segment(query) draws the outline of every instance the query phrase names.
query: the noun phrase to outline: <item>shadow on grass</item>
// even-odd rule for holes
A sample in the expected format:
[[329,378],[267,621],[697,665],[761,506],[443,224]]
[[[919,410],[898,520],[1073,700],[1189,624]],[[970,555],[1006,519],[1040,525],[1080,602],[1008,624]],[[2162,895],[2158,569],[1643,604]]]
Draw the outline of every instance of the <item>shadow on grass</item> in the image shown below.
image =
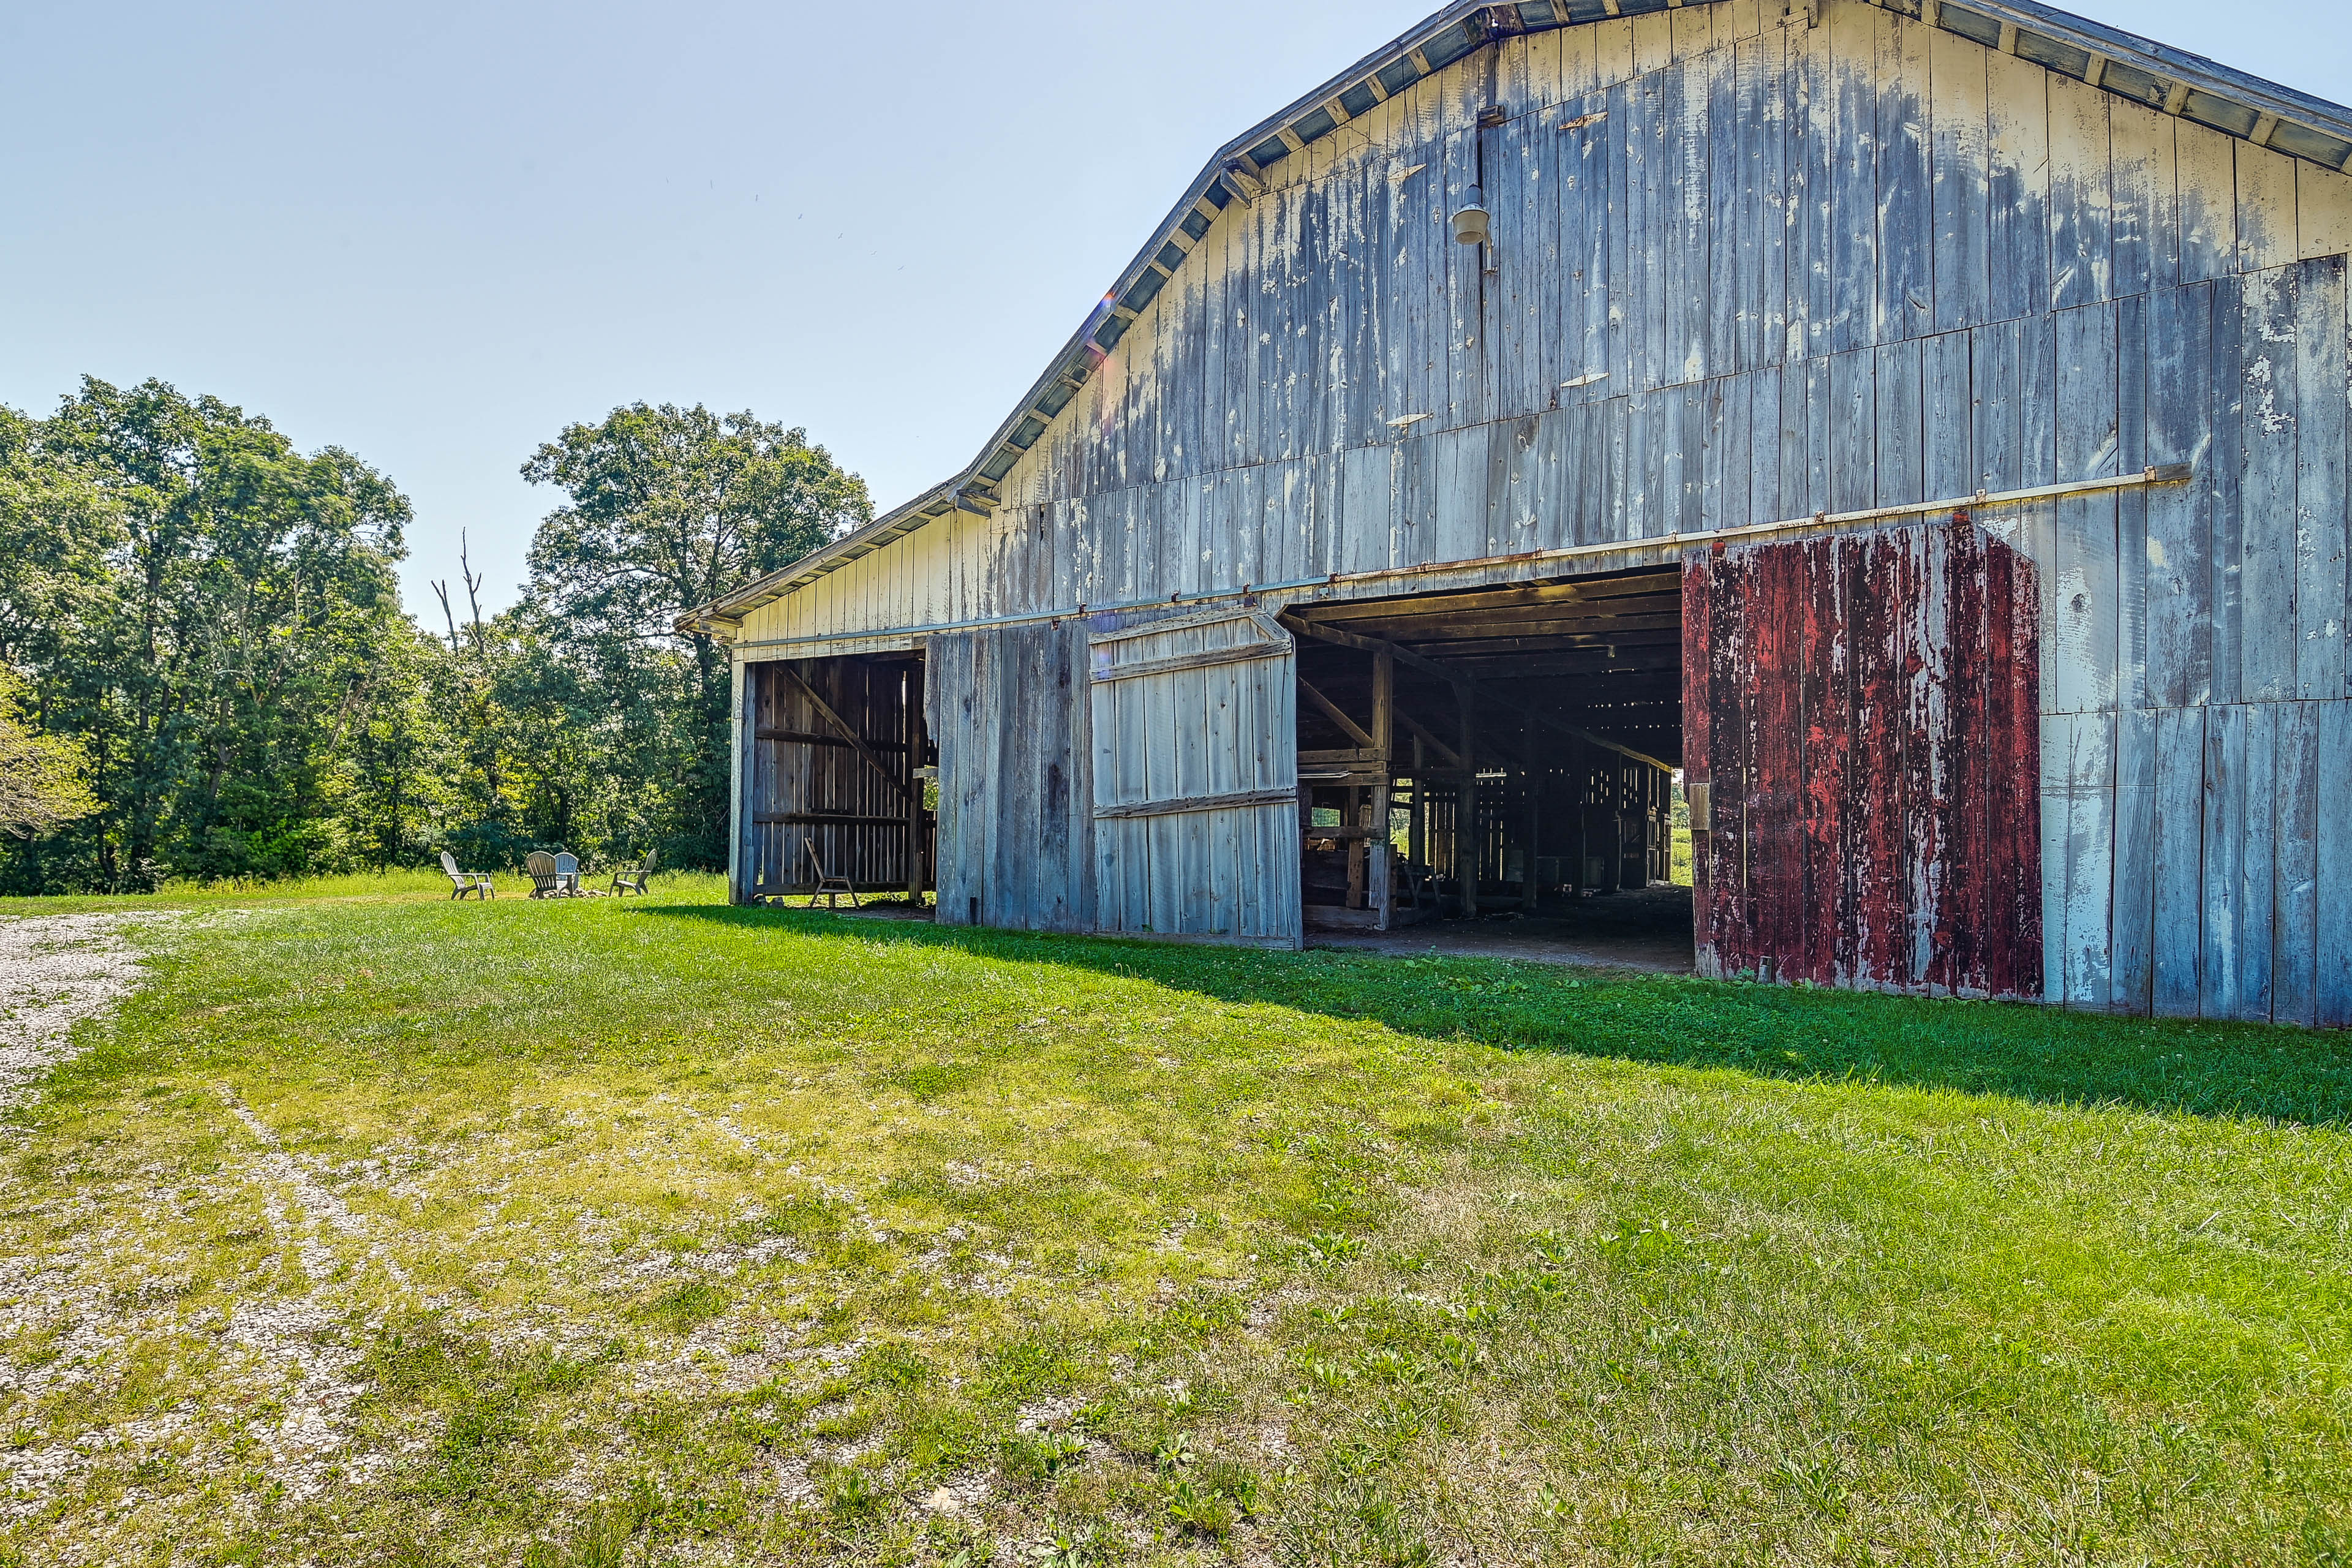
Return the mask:
[[1419,1037],[1660,1065],[1724,1068],[1789,1080],[1855,1080],[1961,1090],[2068,1106],[2107,1105],[2309,1125],[2352,1125],[2352,1037],[2271,1026],[2125,1018],[2014,1004],[1971,1003],[1761,985],[1471,957],[1404,958],[1328,951],[1281,952],[1013,932],[708,905],[646,906],[650,917],[854,938],[872,943],[951,948],[996,960],[1109,973],[1238,1004],[1269,1005],[1381,1024]]

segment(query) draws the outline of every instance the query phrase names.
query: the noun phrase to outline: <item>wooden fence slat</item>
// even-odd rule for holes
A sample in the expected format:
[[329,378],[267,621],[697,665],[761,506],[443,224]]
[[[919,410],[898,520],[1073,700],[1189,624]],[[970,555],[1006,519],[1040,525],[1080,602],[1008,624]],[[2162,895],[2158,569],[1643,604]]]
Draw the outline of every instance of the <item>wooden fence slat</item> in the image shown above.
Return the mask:
[[2150,1012],[2155,994],[2156,947],[2158,713],[2146,708],[2125,708],[2116,714],[2116,800],[2114,824],[2112,1006],[2137,1013]]
[[2316,1022],[2328,1027],[2352,1026],[2352,811],[2344,810],[2337,793],[2352,775],[2352,700],[2338,700],[2317,705],[2317,772],[2325,791],[2315,832],[2316,954],[2315,987]]
[[2281,704],[2252,702],[2236,710],[2243,716],[2244,750],[2237,825],[2245,847],[2239,862],[2240,887],[2237,994],[2240,1016],[2253,1022],[2271,1019],[2274,999],[2273,980],[2277,840],[2277,723]]
[[2275,731],[2272,798],[2274,863],[2272,886],[2271,1017],[2273,1022],[2308,1026],[2316,1022],[2318,947],[2317,827],[2322,787],[2316,704],[2297,702],[2273,705],[2272,714]]
[[2157,710],[2154,775],[2152,960],[2151,1011],[2158,1016],[2191,1017],[2199,1016],[2204,895],[2203,833],[2206,809],[2206,708],[2175,707]]
[[2241,437],[2243,454],[2241,661],[2243,700],[2276,701],[2296,695],[2295,641],[2279,633],[2296,625],[2297,534],[2296,510],[2298,399],[2294,359],[2301,271],[2291,266],[2258,273],[2245,280]]
[[2295,695],[2305,700],[2331,700],[2347,693],[2346,606],[2347,603],[2347,384],[2346,256],[2334,254],[2300,263],[2294,349],[2297,426],[2294,537]]
[[[2188,485],[2153,488],[2146,497],[2142,562],[2122,563],[2138,576],[2145,635],[2145,679],[2149,704],[2163,709],[2204,703],[2211,693],[2211,479],[2201,473]],[[2153,465],[2202,461],[2210,468],[2212,289],[2203,284],[2161,290],[2152,300],[2147,337],[2147,461]]]

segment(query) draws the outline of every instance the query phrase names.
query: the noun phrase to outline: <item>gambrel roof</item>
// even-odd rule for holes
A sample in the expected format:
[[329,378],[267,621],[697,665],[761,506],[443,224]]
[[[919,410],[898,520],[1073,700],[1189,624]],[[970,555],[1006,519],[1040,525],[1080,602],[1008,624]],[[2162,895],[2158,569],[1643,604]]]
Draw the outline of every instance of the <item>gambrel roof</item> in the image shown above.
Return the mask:
[[[1452,4],[1229,142],[1215,153],[1080,327],[962,472],[795,563],[679,618],[680,631],[723,631],[742,616],[958,509],[986,514],[999,503],[998,485],[1054,422],[1230,203],[1255,199],[1268,169],[1382,101],[1502,38],[1728,0],[1522,0],[1517,4]],[[2122,98],[2334,171],[2352,173],[2352,110],[2240,72],[2210,60],[2029,0],[1865,0]],[[1791,11],[1817,7],[1820,0],[1789,0]]]

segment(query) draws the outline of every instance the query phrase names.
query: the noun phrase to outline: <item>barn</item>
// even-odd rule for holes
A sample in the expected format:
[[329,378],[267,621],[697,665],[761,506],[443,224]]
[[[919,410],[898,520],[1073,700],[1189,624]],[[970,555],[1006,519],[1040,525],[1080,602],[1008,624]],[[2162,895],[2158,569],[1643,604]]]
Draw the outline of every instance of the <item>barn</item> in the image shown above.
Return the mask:
[[941,922],[1292,947],[1309,935],[1586,900],[1663,879],[1678,789],[1694,831],[1691,962],[1701,973],[2216,1018],[2352,1023],[2352,815],[2324,804],[2352,773],[2346,553],[2352,111],[2023,0],[1527,0],[1448,7],[1220,150],[964,472],[800,562],[680,620],[729,644],[737,685],[732,896],[750,903],[842,877],[863,888],[933,890]]

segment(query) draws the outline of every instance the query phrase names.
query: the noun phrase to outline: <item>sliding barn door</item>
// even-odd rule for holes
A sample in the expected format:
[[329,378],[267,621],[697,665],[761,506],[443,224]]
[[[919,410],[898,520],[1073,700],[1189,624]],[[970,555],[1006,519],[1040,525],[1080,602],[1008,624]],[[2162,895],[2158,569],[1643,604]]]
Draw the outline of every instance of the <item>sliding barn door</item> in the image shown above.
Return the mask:
[[1094,927],[1093,858],[1086,770],[1085,629],[1075,621],[1016,625],[932,637],[927,645],[930,721],[939,747],[938,920],[943,923],[1078,933]]
[[1269,613],[1238,611],[1094,632],[1088,642],[1097,930],[1110,933],[1297,946],[1301,930],[1295,657],[1292,639]]
[[1685,563],[1685,762],[1693,814],[1697,966],[1706,974],[1976,996],[2038,997],[2042,986],[2037,591],[2032,562],[1967,521],[1692,553]]

